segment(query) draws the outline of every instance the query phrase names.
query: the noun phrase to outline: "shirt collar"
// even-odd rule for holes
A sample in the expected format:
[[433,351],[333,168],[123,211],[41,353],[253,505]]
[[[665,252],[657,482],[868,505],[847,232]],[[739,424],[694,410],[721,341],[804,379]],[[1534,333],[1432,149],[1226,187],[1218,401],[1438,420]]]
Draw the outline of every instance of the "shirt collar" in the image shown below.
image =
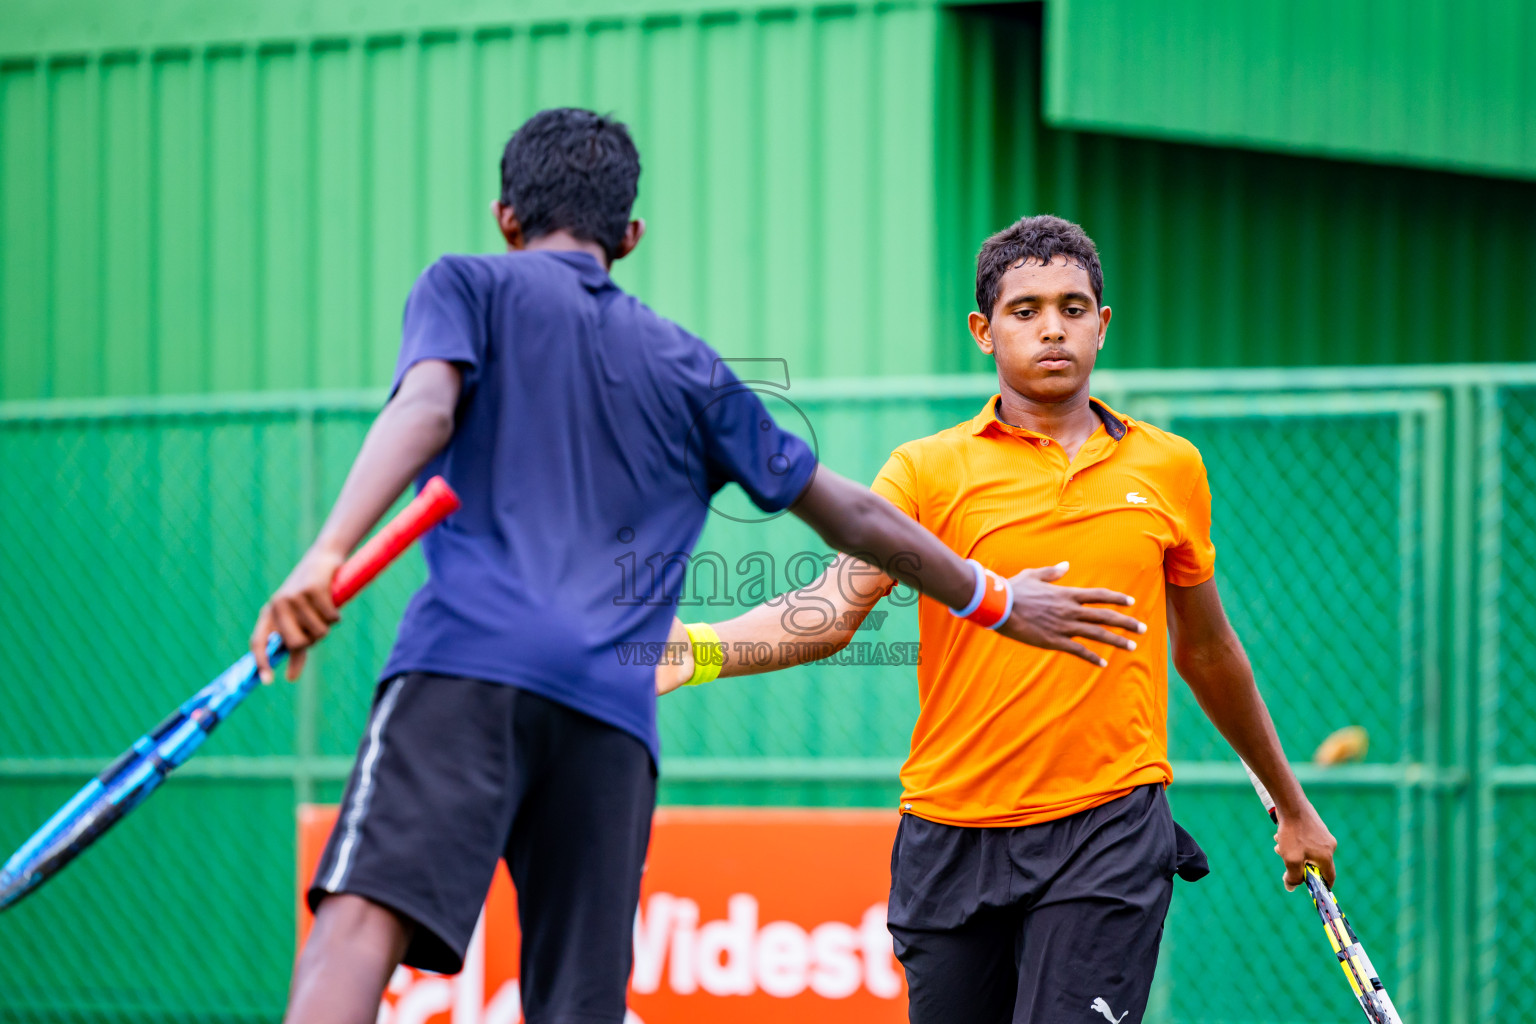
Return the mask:
[[[1007,424],[998,418],[996,411],[1001,394],[994,394],[972,421],[971,432],[973,436],[978,436],[992,426],[1000,431],[1017,435],[1041,436],[1032,431]],[[1098,417],[1112,440],[1119,441],[1125,436],[1134,421],[1117,413],[1099,399],[1090,397],[1090,406]]]
[[577,272],[580,283],[590,292],[597,292],[609,287],[615,287],[608,273],[597,258],[588,252],[560,250],[539,250],[564,263]]

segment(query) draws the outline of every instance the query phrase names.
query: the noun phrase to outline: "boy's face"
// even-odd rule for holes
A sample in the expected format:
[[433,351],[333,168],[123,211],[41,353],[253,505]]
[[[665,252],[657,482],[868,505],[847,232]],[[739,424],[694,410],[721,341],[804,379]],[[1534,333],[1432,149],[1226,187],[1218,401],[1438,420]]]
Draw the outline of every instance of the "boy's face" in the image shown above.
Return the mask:
[[1045,266],[1035,259],[1009,269],[999,281],[998,297],[990,318],[972,312],[968,324],[979,349],[995,357],[1001,382],[1025,398],[1046,404],[1064,401],[1085,389],[1112,315],[1109,306],[1097,307],[1087,271],[1071,259],[1059,255]]

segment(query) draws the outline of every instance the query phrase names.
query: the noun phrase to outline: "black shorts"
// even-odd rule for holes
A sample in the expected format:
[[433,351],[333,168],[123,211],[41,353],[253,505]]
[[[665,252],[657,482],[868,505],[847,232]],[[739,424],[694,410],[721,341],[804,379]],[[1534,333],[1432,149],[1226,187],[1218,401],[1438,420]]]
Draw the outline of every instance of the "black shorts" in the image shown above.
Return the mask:
[[956,827],[904,814],[893,850],[888,925],[909,983],[909,1019],[915,1024],[1093,1024],[1101,1015],[1115,1024],[1139,1024],[1146,1007],[1175,873],[1192,881],[1209,872],[1205,856],[1188,833],[1174,823],[1161,785],[1147,785],[1111,802],[1059,820],[1013,828]]
[[333,831],[306,897],[313,910],[331,893],[356,894],[391,909],[416,923],[404,964],[445,974],[459,971],[498,861],[505,857],[516,889],[522,938],[520,980],[525,1017],[532,1024],[560,1021],[622,1021],[632,956],[632,931],[655,800],[656,771],[644,743],[626,732],[525,690],[471,679],[411,673],[381,683]]

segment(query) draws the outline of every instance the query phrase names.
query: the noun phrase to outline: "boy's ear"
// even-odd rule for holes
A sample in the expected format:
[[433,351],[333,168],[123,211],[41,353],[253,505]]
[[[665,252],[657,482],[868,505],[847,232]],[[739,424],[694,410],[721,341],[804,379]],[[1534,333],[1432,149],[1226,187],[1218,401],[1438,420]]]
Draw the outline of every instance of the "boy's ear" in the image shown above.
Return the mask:
[[972,311],[968,316],[968,327],[975,343],[984,354],[994,355],[994,344],[989,319],[979,312]]
[[521,224],[513,207],[497,199],[492,202],[491,209],[499,230],[506,242],[509,251],[520,250],[525,246]]
[[618,248],[613,255],[614,260],[620,259],[630,254],[638,245],[646,230],[646,225],[643,219],[630,220]]

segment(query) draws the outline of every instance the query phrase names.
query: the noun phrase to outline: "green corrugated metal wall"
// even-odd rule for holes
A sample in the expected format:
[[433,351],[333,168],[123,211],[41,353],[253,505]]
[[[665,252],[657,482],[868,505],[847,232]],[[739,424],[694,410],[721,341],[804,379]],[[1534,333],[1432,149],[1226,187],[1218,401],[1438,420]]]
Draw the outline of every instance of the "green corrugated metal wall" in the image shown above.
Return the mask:
[[[782,12],[814,5],[779,0],[743,0],[725,5],[716,0],[439,0],[433,4],[412,0],[371,0],[367,3],[305,0],[143,0],[129,5],[106,0],[8,0],[0,27],[0,58],[21,55],[167,46],[198,46],[210,43],[252,43],[299,36],[338,37],[387,31],[418,33],[456,25],[497,26],[512,23],[550,24],[695,16],[701,14]],[[813,6],[850,8],[856,4],[821,4]]]
[[376,385],[388,379],[403,299],[416,272],[442,251],[494,249],[499,241],[486,208],[498,191],[497,159],[508,132],[539,107],[575,103],[615,111],[634,127],[645,163],[638,209],[652,231],[615,277],[731,354],[771,353],[789,358],[796,375],[928,371],[935,314],[932,74],[937,14],[922,5],[872,6],[485,25],[191,46],[106,49],[11,60],[0,67],[0,399]]
[[[944,41],[940,131],[945,323],[958,325],[974,303],[973,275],[965,271],[985,235],[1025,213],[1053,212],[1081,222],[1100,245],[1106,277],[1106,300],[1116,312],[1100,365],[1121,368],[1350,365],[1536,359],[1536,183],[1059,130],[1043,125],[1039,111],[1039,9],[953,12]],[[952,340],[953,368],[982,369],[986,364],[957,329]]]
[[1536,81],[1532,58],[1536,40],[1536,7],[1526,0],[1375,0],[1341,3],[1324,0],[1050,0],[1046,111],[1051,122],[1063,126],[1300,150],[1363,159],[1447,167],[1530,178],[1536,175]]
[[[274,14],[236,6],[217,25],[146,19],[175,44],[108,45],[112,31],[139,39],[149,30],[112,12],[47,37],[41,16],[1,32],[0,160],[0,399],[377,385],[388,376],[403,297],[415,272],[441,251],[496,247],[486,205],[496,189],[496,156],[508,130],[540,105],[577,102],[614,110],[634,125],[646,160],[639,207],[652,233],[617,278],[730,353],[785,355],[796,377],[982,369],[964,330],[975,248],[988,232],[1022,213],[1049,210],[1081,220],[1101,243],[1117,318],[1104,366],[1248,366],[1517,360],[1536,357],[1536,317],[1523,297],[1536,288],[1536,184],[1055,130],[1040,124],[1038,5],[949,13],[922,6],[867,5],[642,16],[613,12],[579,20],[487,22],[481,5],[463,4],[457,24],[403,31],[322,5],[308,20],[316,34],[272,36]],[[54,48],[15,56],[16,41],[41,36]]]

